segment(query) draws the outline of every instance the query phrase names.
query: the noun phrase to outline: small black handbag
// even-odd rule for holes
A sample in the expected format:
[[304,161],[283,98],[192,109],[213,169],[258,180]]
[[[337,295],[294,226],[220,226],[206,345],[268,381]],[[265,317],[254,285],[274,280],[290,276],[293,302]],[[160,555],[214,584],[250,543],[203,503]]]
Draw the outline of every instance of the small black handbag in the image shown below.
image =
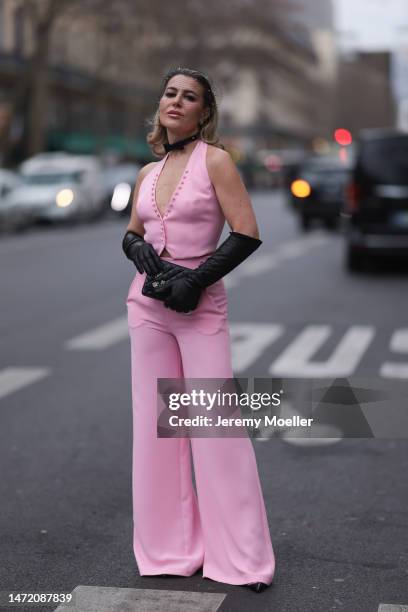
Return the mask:
[[[164,301],[167,296],[165,291],[160,294],[157,294],[156,289],[162,289],[168,286],[170,286],[173,280],[183,275],[186,271],[190,271],[192,269],[162,260],[163,269],[155,275],[147,275],[142,289],[142,293],[144,296]],[[168,277],[165,279],[161,279],[161,277],[165,272]],[[168,273],[170,269],[171,274]]]

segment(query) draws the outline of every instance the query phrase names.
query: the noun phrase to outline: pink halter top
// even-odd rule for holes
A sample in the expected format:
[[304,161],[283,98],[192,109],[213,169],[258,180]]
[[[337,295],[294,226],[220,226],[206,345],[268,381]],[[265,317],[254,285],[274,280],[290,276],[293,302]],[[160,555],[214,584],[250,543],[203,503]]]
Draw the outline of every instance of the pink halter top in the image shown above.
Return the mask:
[[183,174],[162,216],[159,211],[156,202],[155,192],[158,179],[169,154],[167,154],[143,180],[140,187],[136,205],[139,218],[144,226],[145,231],[144,240],[152,244],[159,256],[165,247],[171,257],[177,259],[200,257],[214,252],[216,248],[224,226],[225,218],[207,171],[206,156],[208,145],[202,140],[198,140],[189,158]]

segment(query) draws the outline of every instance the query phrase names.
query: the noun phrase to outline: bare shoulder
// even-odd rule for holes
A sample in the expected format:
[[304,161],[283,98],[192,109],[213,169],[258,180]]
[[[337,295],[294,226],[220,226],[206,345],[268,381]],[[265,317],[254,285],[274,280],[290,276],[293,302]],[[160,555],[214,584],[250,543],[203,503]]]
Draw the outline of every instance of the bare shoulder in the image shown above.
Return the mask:
[[137,175],[135,188],[137,192],[142,182],[147,175],[152,171],[158,162],[150,162],[144,166],[139,170]]
[[206,160],[208,172],[211,180],[214,184],[218,177],[227,175],[235,172],[236,170],[236,165],[229,152],[213,145],[208,144],[208,147]]
[[140,179],[142,179],[150,173],[159,162],[151,162],[142,167],[139,173]]
[[210,166],[217,166],[233,162],[232,158],[229,152],[214,145],[208,144],[207,155],[207,165],[210,169]]

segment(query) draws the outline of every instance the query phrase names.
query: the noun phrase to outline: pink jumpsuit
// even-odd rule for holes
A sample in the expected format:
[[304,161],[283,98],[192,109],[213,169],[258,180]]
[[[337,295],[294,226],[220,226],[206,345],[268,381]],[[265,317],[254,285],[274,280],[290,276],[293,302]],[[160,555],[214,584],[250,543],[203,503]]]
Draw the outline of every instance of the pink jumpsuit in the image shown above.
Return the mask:
[[[129,290],[126,302],[131,346],[132,399],[133,407],[133,548],[140,575],[171,574],[190,576],[203,566],[203,576],[216,581],[237,585],[260,581],[270,585],[274,575],[275,561],[254,450],[250,438],[157,438],[157,378],[232,378],[227,294],[222,279],[204,290],[197,308],[189,315],[166,308],[161,301],[145,297],[140,292],[146,276],[137,272]],[[160,256],[165,246],[171,257],[166,259],[194,269],[216,249],[225,220],[207,171],[206,154],[208,145],[199,139],[190,156],[183,174],[163,215],[158,210],[155,198],[156,183],[168,156],[164,157],[142,181],[136,206],[145,230],[145,240],[151,243]],[[197,494],[193,486],[191,456],[193,461]]]

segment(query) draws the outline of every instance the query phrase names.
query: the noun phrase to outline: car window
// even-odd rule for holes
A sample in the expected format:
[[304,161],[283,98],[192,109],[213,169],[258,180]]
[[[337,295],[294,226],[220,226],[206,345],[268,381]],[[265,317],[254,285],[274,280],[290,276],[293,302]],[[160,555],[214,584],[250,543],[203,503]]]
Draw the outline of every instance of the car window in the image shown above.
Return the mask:
[[408,184],[408,138],[394,138],[381,140],[364,142],[362,146],[357,167],[361,170],[368,179],[376,183],[393,184]]
[[80,171],[69,173],[52,173],[48,174],[44,173],[34,173],[23,175],[23,182],[27,185],[51,185],[65,183],[79,183],[83,178],[84,173]]
[[316,181],[317,182],[321,181],[337,183],[346,183],[349,176],[349,173],[343,169],[339,169],[321,170],[305,169],[301,174],[302,178],[310,182]]

